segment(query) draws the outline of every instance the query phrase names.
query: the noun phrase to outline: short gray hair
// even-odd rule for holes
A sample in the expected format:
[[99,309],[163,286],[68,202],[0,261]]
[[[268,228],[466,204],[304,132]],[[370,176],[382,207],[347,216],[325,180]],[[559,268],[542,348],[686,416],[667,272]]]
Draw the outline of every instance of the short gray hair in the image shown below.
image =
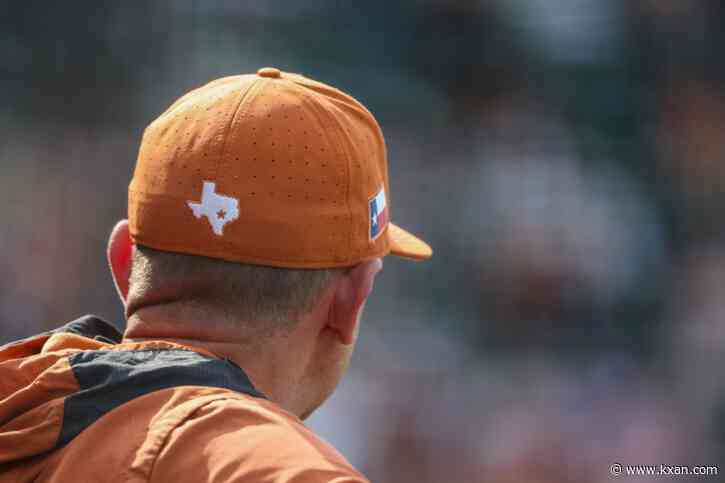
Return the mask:
[[184,304],[204,312],[242,323],[271,322],[278,328],[291,325],[301,316],[309,311],[335,275],[345,269],[292,269],[246,264],[205,257],[161,251],[137,244],[133,256],[129,287],[128,304],[129,316],[141,307],[171,303]]

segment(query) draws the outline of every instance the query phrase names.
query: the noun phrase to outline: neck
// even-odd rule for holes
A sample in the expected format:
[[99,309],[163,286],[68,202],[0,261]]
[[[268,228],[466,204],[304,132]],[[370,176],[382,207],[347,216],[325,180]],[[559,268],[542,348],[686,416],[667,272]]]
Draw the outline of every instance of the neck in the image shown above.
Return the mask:
[[272,401],[299,417],[304,417],[307,411],[300,402],[298,387],[304,375],[305,359],[299,343],[292,344],[291,341],[299,342],[298,338],[291,334],[275,334],[252,338],[241,329],[231,330],[223,324],[210,322],[205,319],[204,324],[179,322],[176,318],[172,323],[160,318],[150,318],[149,314],[139,315],[135,314],[129,317],[123,342],[138,342],[146,340],[163,340],[204,349],[222,358],[228,358],[243,369],[256,388]]

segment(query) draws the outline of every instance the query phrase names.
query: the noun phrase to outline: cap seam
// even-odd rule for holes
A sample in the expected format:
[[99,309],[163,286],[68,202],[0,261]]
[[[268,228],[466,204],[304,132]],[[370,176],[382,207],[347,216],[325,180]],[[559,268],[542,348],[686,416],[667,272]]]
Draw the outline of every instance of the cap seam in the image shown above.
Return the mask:
[[233,112],[229,122],[223,134],[223,142],[221,152],[215,166],[214,177],[215,181],[219,181],[219,168],[226,154],[230,132],[243,103],[251,94],[253,89],[261,83],[261,79],[255,79],[247,88],[245,92],[241,94],[240,98]]
[[[342,128],[333,115],[332,115],[317,102],[309,97],[305,89],[301,89],[300,92],[310,106],[317,112],[319,118],[321,110],[324,116],[331,119],[335,127],[339,132],[340,136],[336,137],[331,136],[325,137],[331,142],[335,144],[337,149],[341,152],[345,159],[345,166],[346,170],[345,177],[345,204],[348,228],[347,239],[347,251],[351,253],[352,249],[353,229],[354,229],[352,212],[350,208],[351,169],[350,158],[348,151],[342,143],[337,141],[339,139],[347,138]],[[294,83],[302,88],[306,86]]]

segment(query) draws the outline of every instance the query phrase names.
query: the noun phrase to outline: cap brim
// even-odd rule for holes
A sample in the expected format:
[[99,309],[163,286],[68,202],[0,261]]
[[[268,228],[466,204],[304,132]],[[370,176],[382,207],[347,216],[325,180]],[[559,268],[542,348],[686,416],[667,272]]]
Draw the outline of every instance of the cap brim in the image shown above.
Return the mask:
[[398,256],[420,261],[429,259],[433,253],[432,249],[427,243],[393,223],[389,223],[387,233],[390,242],[391,254]]

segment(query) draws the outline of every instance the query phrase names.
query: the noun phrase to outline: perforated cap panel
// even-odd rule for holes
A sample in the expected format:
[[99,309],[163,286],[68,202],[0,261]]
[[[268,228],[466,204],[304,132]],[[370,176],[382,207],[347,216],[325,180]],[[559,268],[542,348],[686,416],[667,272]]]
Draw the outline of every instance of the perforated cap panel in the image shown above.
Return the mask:
[[372,114],[353,98],[336,89],[304,77],[267,68],[255,74],[221,78],[183,96],[146,129],[141,145],[136,168],[129,190],[129,224],[134,241],[158,249],[272,266],[314,268],[352,265],[366,259],[383,256],[392,250],[388,235],[371,238],[370,223],[386,223],[390,216],[389,202],[384,213],[372,213],[376,206],[370,202],[382,190],[389,194],[386,152],[382,133]]

